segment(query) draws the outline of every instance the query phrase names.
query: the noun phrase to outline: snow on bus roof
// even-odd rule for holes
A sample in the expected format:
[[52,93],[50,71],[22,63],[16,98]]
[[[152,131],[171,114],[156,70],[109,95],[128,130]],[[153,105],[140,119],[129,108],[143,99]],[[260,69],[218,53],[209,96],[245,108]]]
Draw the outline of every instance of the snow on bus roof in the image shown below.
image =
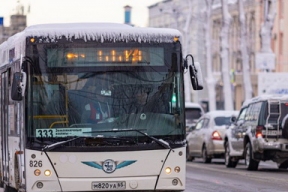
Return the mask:
[[144,42],[156,41],[157,42],[173,42],[173,38],[176,36],[180,38],[181,34],[177,29],[157,28],[153,28],[133,27],[129,25],[124,24],[110,23],[64,23],[60,24],[43,24],[31,26],[25,29],[25,36],[48,36],[51,38],[59,37],[64,35],[68,39],[72,37],[79,38],[83,38],[86,40],[101,40],[102,43],[105,40],[109,40],[138,41],[139,43]]
[[64,36],[68,39],[72,38],[72,37],[77,39],[82,38],[86,41],[90,40],[94,40],[104,42],[104,40],[115,41],[122,41],[126,42],[130,41],[145,42],[173,42],[174,37],[182,37],[181,33],[175,29],[162,28],[134,27],[125,24],[113,23],[56,23],[54,24],[43,24],[33,25],[26,28],[22,31],[12,36],[5,42],[0,45],[0,62],[7,61],[8,50],[15,48],[15,59],[20,57],[20,54],[24,54],[25,46],[25,41],[26,37],[42,37],[40,36],[48,37],[52,41],[60,37]]
[[[129,41],[148,42],[152,41],[161,42],[173,42],[173,37],[180,37],[181,33],[176,29],[160,28],[153,28],[133,27],[129,25],[124,24],[110,23],[60,23],[58,24],[45,24],[33,25],[28,27],[22,32],[18,33],[19,37],[30,37],[28,36],[36,37],[45,36],[51,39],[64,36],[68,39],[72,37],[77,38],[84,38],[84,40],[101,40],[102,43],[105,40],[111,40],[115,41],[118,40]],[[8,43],[9,41],[13,36],[8,39]]]

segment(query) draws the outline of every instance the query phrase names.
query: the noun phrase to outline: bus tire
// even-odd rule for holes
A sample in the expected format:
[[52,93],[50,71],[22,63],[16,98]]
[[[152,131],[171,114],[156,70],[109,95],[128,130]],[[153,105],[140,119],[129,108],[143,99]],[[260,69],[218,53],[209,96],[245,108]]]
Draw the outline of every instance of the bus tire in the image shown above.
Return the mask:
[[4,185],[4,192],[17,192],[17,190],[5,184]]

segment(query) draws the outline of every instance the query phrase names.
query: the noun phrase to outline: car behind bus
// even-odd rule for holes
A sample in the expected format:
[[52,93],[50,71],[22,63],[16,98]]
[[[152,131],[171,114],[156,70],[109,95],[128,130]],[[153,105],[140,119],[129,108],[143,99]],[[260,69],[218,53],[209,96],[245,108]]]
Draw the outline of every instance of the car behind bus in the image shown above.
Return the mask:
[[202,107],[199,103],[193,102],[185,102],[185,110],[186,128],[186,132],[188,132],[192,130],[195,125],[197,121],[204,113],[204,111]]

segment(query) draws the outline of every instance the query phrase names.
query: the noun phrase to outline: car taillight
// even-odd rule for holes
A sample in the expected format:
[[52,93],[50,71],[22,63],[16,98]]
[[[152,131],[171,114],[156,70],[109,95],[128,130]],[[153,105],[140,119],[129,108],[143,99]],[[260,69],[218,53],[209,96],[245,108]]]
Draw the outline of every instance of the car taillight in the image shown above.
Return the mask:
[[264,126],[257,126],[256,129],[256,133],[255,134],[256,138],[264,137],[263,136],[262,131],[264,128]]
[[214,131],[212,134],[212,138],[211,136],[212,140],[222,140],[222,139],[218,131]]

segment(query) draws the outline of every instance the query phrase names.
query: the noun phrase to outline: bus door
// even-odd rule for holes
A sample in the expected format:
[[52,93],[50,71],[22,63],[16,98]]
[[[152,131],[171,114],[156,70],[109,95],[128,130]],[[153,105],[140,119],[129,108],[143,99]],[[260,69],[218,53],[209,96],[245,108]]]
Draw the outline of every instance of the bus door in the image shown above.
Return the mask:
[[6,71],[2,73],[1,74],[1,88],[0,86],[1,92],[1,101],[0,105],[1,109],[1,122],[0,120],[1,125],[1,129],[0,134],[1,134],[0,138],[1,142],[1,162],[0,160],[1,166],[1,171],[2,181],[7,181],[8,183],[9,177],[9,158],[8,139],[8,111],[9,95],[8,82],[9,76],[7,71]]

